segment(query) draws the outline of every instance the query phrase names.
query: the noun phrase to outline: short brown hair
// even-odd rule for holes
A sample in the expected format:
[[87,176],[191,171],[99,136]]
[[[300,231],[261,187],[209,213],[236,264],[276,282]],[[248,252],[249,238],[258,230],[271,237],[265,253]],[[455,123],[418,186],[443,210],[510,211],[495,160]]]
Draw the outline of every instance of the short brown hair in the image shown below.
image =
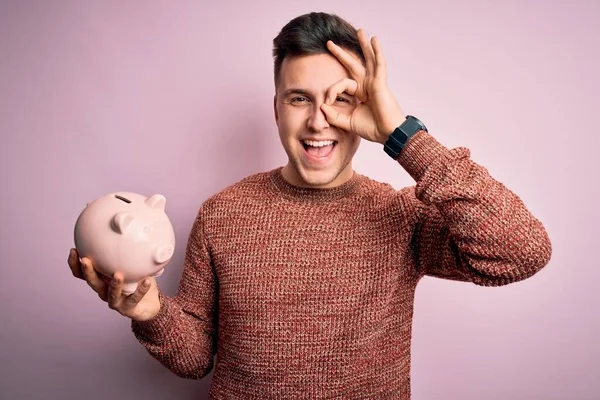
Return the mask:
[[326,44],[328,40],[332,40],[337,45],[356,54],[365,64],[365,59],[357,35],[357,30],[349,23],[337,15],[318,12],[313,12],[296,17],[285,25],[273,41],[274,73],[275,85],[277,85],[282,63],[286,57],[296,57],[305,55],[329,53]]

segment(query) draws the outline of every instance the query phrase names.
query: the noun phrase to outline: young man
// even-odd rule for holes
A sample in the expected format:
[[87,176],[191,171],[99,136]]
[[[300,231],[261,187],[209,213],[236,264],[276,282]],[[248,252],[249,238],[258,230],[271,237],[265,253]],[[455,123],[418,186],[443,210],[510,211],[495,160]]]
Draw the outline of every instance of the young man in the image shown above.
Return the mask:
[[[201,206],[186,248],[184,270],[176,296],[164,296],[151,277],[130,297],[121,293],[122,276],[116,273],[109,284],[96,275],[89,259],[80,260],[73,249],[68,260],[74,275],[85,280],[111,308],[132,319],[132,329],[140,343],[162,364],[182,377],[199,379],[213,369],[213,356],[217,355],[211,390],[211,397],[254,399],[281,398],[410,399],[410,349],[414,291],[421,277],[426,275],[490,286],[504,285],[531,277],[549,262],[552,247],[543,225],[529,212],[519,198],[470,159],[466,148],[446,149],[416,118],[405,116],[386,84],[386,64],[379,42],[335,16],[313,12],[290,21],[274,40],[275,76],[274,115],[289,163],[281,168],[251,176],[211,197]],[[398,191],[352,171],[352,159],[362,139],[382,143],[382,157],[393,157],[416,180],[416,185]]]

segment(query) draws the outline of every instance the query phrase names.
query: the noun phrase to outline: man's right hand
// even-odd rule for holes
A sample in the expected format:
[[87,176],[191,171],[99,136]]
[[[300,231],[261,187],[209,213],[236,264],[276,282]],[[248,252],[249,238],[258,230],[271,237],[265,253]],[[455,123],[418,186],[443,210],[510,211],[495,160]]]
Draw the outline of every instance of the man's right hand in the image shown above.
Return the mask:
[[160,311],[160,305],[156,280],[154,277],[148,277],[141,281],[134,293],[127,295],[122,293],[123,274],[117,272],[113,275],[112,279],[98,274],[93,267],[91,260],[84,257],[80,261],[78,253],[76,249],[72,248],[69,254],[68,263],[74,277],[87,281],[85,282],[95,291],[102,300],[108,303],[109,308],[114,309],[122,315],[130,318],[136,321],[146,321],[154,317]]

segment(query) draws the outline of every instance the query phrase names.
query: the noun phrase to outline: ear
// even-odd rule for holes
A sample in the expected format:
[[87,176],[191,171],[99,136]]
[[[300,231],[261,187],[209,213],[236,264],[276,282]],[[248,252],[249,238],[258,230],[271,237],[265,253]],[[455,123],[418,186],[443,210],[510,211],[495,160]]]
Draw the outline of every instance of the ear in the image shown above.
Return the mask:
[[127,212],[119,212],[113,217],[112,221],[112,225],[115,231],[120,234],[124,234],[129,226],[130,226],[135,219],[133,215]]
[[153,194],[153,195],[146,199],[145,202],[148,205],[153,208],[160,209],[164,211],[165,209],[166,203],[166,199],[163,195],[157,194]]
[[275,94],[274,97],[274,104],[273,102],[274,108],[274,112],[276,124],[278,122],[278,118],[277,101],[277,94]]

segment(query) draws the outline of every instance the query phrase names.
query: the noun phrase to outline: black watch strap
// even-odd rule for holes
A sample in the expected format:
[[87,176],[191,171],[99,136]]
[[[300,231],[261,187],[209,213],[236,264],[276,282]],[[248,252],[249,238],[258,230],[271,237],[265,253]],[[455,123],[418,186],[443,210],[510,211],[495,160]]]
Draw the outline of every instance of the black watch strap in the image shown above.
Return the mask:
[[395,160],[397,160],[408,139],[420,130],[428,131],[423,123],[415,117],[407,114],[405,121],[398,127],[394,130],[384,145],[384,151]]

